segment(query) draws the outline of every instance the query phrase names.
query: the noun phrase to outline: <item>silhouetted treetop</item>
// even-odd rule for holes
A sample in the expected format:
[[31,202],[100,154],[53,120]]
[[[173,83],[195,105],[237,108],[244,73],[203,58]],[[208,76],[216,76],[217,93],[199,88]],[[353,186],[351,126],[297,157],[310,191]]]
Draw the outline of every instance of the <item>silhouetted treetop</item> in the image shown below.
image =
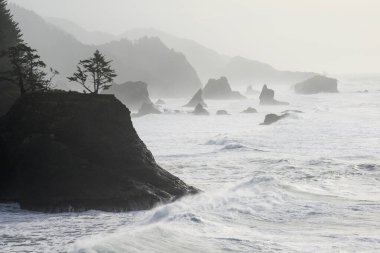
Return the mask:
[[17,44],[17,45],[9,48],[6,55],[9,60],[9,70],[4,71],[0,71],[0,81],[7,81],[12,83],[18,86],[21,94],[32,91],[44,91],[48,90],[52,88],[52,79],[59,73],[51,68],[50,69],[51,75],[49,78],[46,70],[46,65],[40,58],[36,50],[31,48],[27,44],[22,42]]
[[14,46],[22,41],[21,37],[21,33],[17,23],[13,19],[12,15],[7,7],[7,0],[0,0],[0,57],[1,55],[0,64],[0,68],[4,69],[9,63],[6,57],[7,51],[10,47]]
[[92,57],[84,60],[81,60],[77,66],[77,70],[71,77],[67,77],[70,82],[75,82],[79,84],[84,88],[86,92],[97,94],[102,90],[106,90],[111,86],[114,79],[117,76],[114,69],[110,66],[112,61],[107,61],[104,56],[104,55],[99,52],[99,50],[96,50]]

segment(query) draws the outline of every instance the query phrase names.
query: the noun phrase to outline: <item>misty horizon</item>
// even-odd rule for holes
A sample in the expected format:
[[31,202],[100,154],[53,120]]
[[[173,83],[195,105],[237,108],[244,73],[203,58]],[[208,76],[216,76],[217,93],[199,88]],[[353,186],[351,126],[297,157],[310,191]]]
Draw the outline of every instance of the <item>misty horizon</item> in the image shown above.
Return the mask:
[[[266,63],[280,70],[303,71],[323,73],[329,75],[352,74],[380,74],[379,64],[380,52],[378,45],[380,41],[380,37],[376,31],[380,20],[376,13],[376,8],[380,8],[380,4],[370,0],[360,2],[350,1],[314,1],[306,3],[299,1],[291,0],[276,4],[272,1],[221,1],[208,1],[204,3],[200,1],[187,2],[166,0],[159,3],[147,0],[141,1],[126,1],[114,0],[95,4],[91,1],[84,0],[76,1],[74,5],[70,2],[38,0],[33,1],[17,0],[8,1],[33,11],[46,18],[52,17],[65,19],[75,23],[89,31],[96,31],[108,33],[116,37],[130,30],[145,28],[159,30],[177,37],[192,40],[221,54],[232,56],[239,56]],[[80,10],[88,9],[85,16]]]
[[380,252],[380,36],[378,32],[380,1],[362,0],[160,0],[0,0],[0,252],[137,253],[143,252],[162,253],[249,253]]

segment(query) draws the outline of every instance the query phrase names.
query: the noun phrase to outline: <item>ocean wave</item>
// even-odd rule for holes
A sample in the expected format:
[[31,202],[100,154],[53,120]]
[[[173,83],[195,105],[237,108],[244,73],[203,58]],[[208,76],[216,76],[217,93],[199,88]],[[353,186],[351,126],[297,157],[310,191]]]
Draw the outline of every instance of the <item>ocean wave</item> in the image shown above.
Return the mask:
[[71,253],[117,253],[121,252],[136,253],[145,252],[160,253],[164,252],[171,253],[181,252],[186,253],[198,252],[202,253],[213,252],[220,252],[217,245],[209,240],[205,240],[205,238],[201,238],[202,234],[195,234],[190,229],[185,226],[176,226],[168,224],[157,224],[149,226],[121,230],[111,236],[105,237],[100,236],[78,241],[67,251]]
[[206,145],[210,145],[223,146],[221,149],[221,151],[228,151],[235,150],[248,149],[254,151],[261,152],[265,152],[265,151],[260,149],[254,148],[245,144],[244,145],[242,141],[236,139],[230,138],[226,136],[217,136],[209,140],[204,144]]
[[246,146],[241,144],[235,143],[231,143],[233,144],[229,144],[223,147],[222,150],[229,150],[240,149],[249,148]]
[[[268,188],[266,194],[271,191],[270,189],[275,183],[274,178],[261,177],[257,177],[229,188],[213,192],[200,194],[195,196],[190,196],[173,203],[158,207],[152,210],[145,212],[145,217],[140,222],[128,225],[128,224],[109,235],[100,235],[78,240],[72,245],[68,251],[74,253],[115,252],[221,252],[230,247],[234,248],[237,245],[231,245],[231,240],[237,244],[242,241],[246,241],[248,247],[253,247],[253,242],[236,237],[232,240],[224,237],[223,230],[227,225],[229,220],[237,215],[253,216],[259,220],[267,220],[271,218],[267,215],[276,208],[270,208],[269,200],[262,199],[261,193],[264,188]],[[213,236],[208,238],[205,243],[206,234],[207,230],[213,230]],[[205,213],[206,210],[210,215],[200,217],[199,213]],[[268,217],[261,217],[260,213]]]
[[358,169],[362,170],[371,171],[380,171],[380,165],[376,164],[361,164],[357,165]]
[[188,154],[178,154],[164,155],[158,156],[156,157],[161,159],[164,158],[168,159],[169,158],[189,158],[197,156],[207,156],[211,155],[215,153],[215,151],[212,151],[208,152],[204,152]]
[[226,136],[223,136],[219,135],[209,140],[204,144],[207,145],[227,145],[232,143],[236,143],[239,142],[238,140],[230,138]]
[[[183,198],[176,202],[158,207],[149,211],[145,211],[140,222],[128,224],[109,235],[104,235],[78,240],[68,252],[76,253],[111,252],[219,252],[226,252],[228,248],[237,250],[243,241],[246,247],[245,251],[252,249],[260,250],[257,246],[255,238],[245,238],[245,227],[255,227],[259,225],[270,226],[274,224],[296,224],[300,222],[304,223],[322,217],[330,217],[334,215],[340,215],[348,210],[355,212],[354,208],[345,207],[340,199],[313,191],[311,187],[307,188],[292,184],[274,176],[262,175],[258,174],[249,179],[235,184],[230,187]],[[225,229],[231,230],[232,237],[225,237]],[[269,243],[265,247],[271,249],[276,245]]]

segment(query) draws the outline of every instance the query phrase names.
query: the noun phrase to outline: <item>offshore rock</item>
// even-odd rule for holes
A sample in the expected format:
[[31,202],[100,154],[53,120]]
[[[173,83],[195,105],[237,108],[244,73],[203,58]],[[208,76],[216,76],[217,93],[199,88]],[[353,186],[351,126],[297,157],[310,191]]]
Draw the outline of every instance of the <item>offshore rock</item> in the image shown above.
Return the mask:
[[148,89],[148,85],[143,82],[128,82],[121,84],[114,84],[108,89],[102,92],[105,94],[113,94],[124,104],[131,110],[135,111],[139,110],[144,103],[152,103],[151,98],[150,100]]
[[215,113],[218,115],[229,115],[229,113],[225,110],[219,110]]
[[201,89],[199,89],[192,98],[184,107],[194,107],[200,104],[204,107],[207,107],[207,105],[204,101],[203,98],[203,90]]
[[257,110],[254,108],[250,107],[245,110],[241,112],[243,113],[257,113]]
[[274,98],[275,94],[274,90],[268,88],[267,85],[264,85],[262,89],[261,93],[259,97],[260,101],[260,105],[289,105],[289,103],[285,102],[278,101]]
[[209,115],[209,113],[206,109],[205,110],[201,104],[198,104],[195,108],[193,112],[191,112],[195,115]]
[[141,117],[150,114],[161,114],[161,111],[156,108],[154,104],[150,103],[144,103],[136,114],[132,114],[132,117]]
[[222,77],[219,79],[209,79],[209,80],[205,87],[203,91],[203,95],[205,99],[244,99],[247,97],[245,97],[238,92],[236,91],[232,91],[232,90],[228,81],[226,77]]
[[295,90],[296,93],[301,94],[307,94],[328,93],[338,93],[338,83],[337,79],[330,78],[323,76],[319,75],[311,78],[303,82],[299,83],[298,83],[294,86]]
[[263,123],[260,124],[263,125],[269,125],[274,123],[284,118],[289,116],[289,114],[285,113],[286,114],[279,115],[273,114],[269,114],[265,116],[265,119]]

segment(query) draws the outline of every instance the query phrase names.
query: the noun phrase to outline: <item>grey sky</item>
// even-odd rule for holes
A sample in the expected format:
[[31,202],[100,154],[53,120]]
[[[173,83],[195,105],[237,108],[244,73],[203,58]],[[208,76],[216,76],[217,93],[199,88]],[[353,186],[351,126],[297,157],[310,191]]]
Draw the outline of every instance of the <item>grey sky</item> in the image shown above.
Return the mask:
[[66,18],[79,24],[89,30],[100,30],[117,34],[130,29],[148,27],[159,29],[180,37],[190,38],[218,51],[230,55],[239,55],[268,63],[280,69],[326,72],[331,73],[380,73],[380,1],[376,0],[101,0],[9,0],[26,8],[31,9],[44,16],[50,16]]

